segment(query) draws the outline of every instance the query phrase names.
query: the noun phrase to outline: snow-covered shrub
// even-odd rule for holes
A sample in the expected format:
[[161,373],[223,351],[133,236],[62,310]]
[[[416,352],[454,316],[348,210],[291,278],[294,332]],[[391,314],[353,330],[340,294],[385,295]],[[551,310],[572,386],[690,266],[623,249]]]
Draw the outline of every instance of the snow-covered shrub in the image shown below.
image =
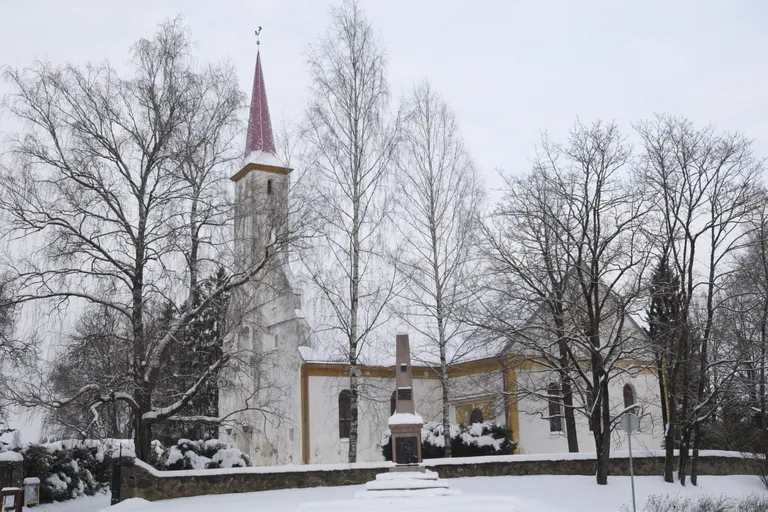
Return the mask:
[[[696,499],[690,498],[682,498],[678,496],[665,496],[653,495],[648,498],[642,512],[667,512],[671,511],[680,512],[765,512],[768,508],[768,497],[755,495],[737,498],[707,495],[701,496]],[[631,505],[625,505],[621,510],[627,512],[631,510]]]
[[99,447],[83,444],[67,446],[60,442],[46,445],[34,444],[23,444],[16,448],[24,457],[24,477],[37,477],[41,481],[39,494],[41,502],[62,501],[86,495],[92,495],[108,486],[110,471],[110,460],[100,455]]
[[247,455],[236,448],[217,440],[197,441],[182,439],[175,445],[165,450],[158,442],[153,443],[153,452],[158,458],[152,461],[153,466],[161,470],[204,469],[240,467],[246,467],[250,465],[250,461]]
[[[452,457],[465,457],[512,454],[517,445],[512,441],[512,432],[509,428],[492,423],[476,423],[468,426],[462,425],[451,425],[450,430]],[[422,427],[422,459],[439,458],[444,457],[444,440],[442,423],[436,422],[427,422]],[[386,460],[392,460],[392,454],[391,435],[388,429],[381,443],[382,453]]]
[[[129,440],[63,440],[45,444],[23,443],[14,448],[24,456],[24,477],[36,477],[40,479],[40,503],[66,500],[86,495],[92,495],[109,487],[111,479],[112,460],[120,456],[134,456],[133,442]],[[170,447],[165,447],[158,441],[153,441],[149,464],[160,470],[245,467],[251,465],[248,456],[236,448],[217,440],[193,441],[182,439]]]

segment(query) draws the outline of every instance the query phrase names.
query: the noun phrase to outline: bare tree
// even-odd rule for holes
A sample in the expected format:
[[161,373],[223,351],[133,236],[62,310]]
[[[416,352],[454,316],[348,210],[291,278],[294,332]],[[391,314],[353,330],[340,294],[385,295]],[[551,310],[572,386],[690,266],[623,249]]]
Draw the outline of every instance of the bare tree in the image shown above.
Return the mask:
[[[85,311],[75,324],[74,331],[61,343],[62,347],[46,379],[55,394],[61,396],[74,396],[84,386],[95,383],[104,388],[126,393],[130,393],[132,385],[129,375],[132,354],[128,324],[122,316],[105,306],[96,306]],[[103,421],[96,424],[90,420],[91,397],[82,395],[64,407],[47,409],[44,421],[46,434],[62,438],[128,438],[131,434],[133,417],[127,404],[118,402],[103,405],[99,413]]]
[[[738,134],[719,134],[711,127],[697,129],[686,119],[658,115],[654,120],[640,123],[637,128],[645,146],[641,165],[643,180],[655,202],[660,236],[657,244],[668,257],[670,266],[679,277],[680,285],[679,319],[664,358],[667,411],[665,481],[673,481],[673,449],[678,430],[680,435],[679,479],[685,484],[690,447],[694,447],[691,476],[695,485],[696,463],[702,423],[714,413],[717,398],[739,364],[731,359],[710,360],[710,349],[714,318],[719,305],[717,292],[735,254],[745,243],[748,232],[747,221],[755,205],[756,182],[763,165],[752,156],[751,141]],[[688,392],[692,385],[696,392]]]
[[[506,341],[509,347],[520,350],[546,362],[547,366],[559,374],[561,396],[554,398],[562,401],[569,452],[578,452],[579,448],[576,434],[575,409],[573,394],[571,360],[568,355],[565,304],[568,270],[571,264],[565,251],[569,248],[563,243],[572,224],[564,197],[558,196],[548,183],[551,177],[544,161],[540,158],[532,173],[519,177],[505,177],[504,196],[491,218],[492,223],[484,227],[486,256],[489,266],[486,288],[489,300],[477,301],[486,304],[480,316],[487,319],[486,327]],[[538,324],[529,320],[550,318],[555,344],[542,344],[528,328]],[[548,404],[547,382],[526,391],[539,395]],[[525,385],[519,391],[526,392]]]
[[13,404],[12,395],[8,393],[17,372],[22,372],[37,355],[38,346],[35,339],[24,339],[16,336],[15,329],[17,321],[18,311],[14,303],[12,280],[12,276],[3,274],[0,278],[0,434],[5,432],[12,431],[6,424],[8,420],[8,410]]
[[[125,322],[130,348],[130,391],[91,381],[69,396],[58,395],[42,383],[28,381],[18,396],[26,404],[56,409],[86,396],[97,423],[101,406],[119,402],[131,410],[137,457],[148,459],[152,426],[161,422],[184,421],[218,424],[228,418],[199,416],[185,418],[181,412],[205,384],[243,354],[228,352],[200,371],[193,383],[173,400],[155,391],[161,374],[174,364],[170,357],[181,336],[212,302],[254,280],[259,282],[274,256],[290,237],[290,232],[274,230],[264,252],[245,264],[232,265],[228,240],[215,240],[231,231],[220,229],[222,214],[232,210],[221,195],[208,193],[219,183],[221,168],[237,151],[231,143],[236,114],[243,100],[231,67],[212,67],[198,71],[191,56],[188,37],[178,20],[163,24],[153,40],[140,40],[132,50],[133,77],[123,79],[108,63],[84,67],[39,64],[28,70],[7,70],[6,77],[17,89],[8,102],[9,111],[26,124],[26,132],[12,139],[13,168],[3,169],[0,205],[9,218],[7,235],[26,238],[36,249],[15,261],[17,302],[47,301],[60,308],[88,305],[108,308]],[[195,284],[201,263],[213,259],[233,266],[218,286],[201,299]],[[162,329],[151,329],[158,324],[159,304],[174,304],[174,313]],[[256,408],[259,404],[246,401],[241,407]]]
[[[586,413],[593,434],[597,456],[597,484],[607,484],[611,434],[625,409],[611,406],[608,384],[617,377],[639,371],[643,366],[625,364],[627,360],[644,360],[642,333],[629,316],[637,306],[647,255],[646,244],[640,228],[646,210],[629,181],[630,151],[615,125],[597,122],[589,126],[577,123],[567,144],[556,145],[544,140],[532,175],[508,181],[507,197],[496,214],[499,230],[487,229],[491,272],[502,277],[489,297],[496,299],[485,308],[489,312],[501,310],[496,305],[505,301],[526,312],[528,317],[514,316],[518,324],[511,324],[497,313],[490,315],[490,325],[509,339],[508,349],[520,354],[532,369],[530,382],[518,382],[518,394],[535,396],[558,406],[565,405],[566,423],[571,422],[574,409]],[[549,386],[551,375],[557,376],[561,381],[556,393]],[[575,428],[572,422],[569,447],[575,449]],[[581,397],[580,404],[569,395]]]
[[398,314],[419,334],[418,357],[431,367],[438,359],[439,365],[433,366],[441,383],[442,395],[442,418],[446,457],[451,457],[449,368],[473,350],[469,327],[460,320],[462,305],[472,296],[467,283],[478,264],[476,250],[479,234],[478,210],[483,196],[480,180],[462,141],[454,114],[427,82],[416,87],[406,109],[398,161],[398,186],[396,218],[396,229],[403,241],[395,255],[396,266],[405,283],[400,295],[404,302]]
[[385,186],[395,149],[396,131],[387,121],[386,110],[389,98],[384,51],[370,23],[355,1],[347,1],[331,11],[332,24],[327,34],[310,49],[309,59],[313,98],[308,113],[307,138],[313,152],[313,171],[319,197],[316,213],[320,223],[316,259],[306,262],[312,279],[331,312],[327,325],[328,332],[337,334],[350,367],[351,423],[349,438],[349,462],[355,462],[357,454],[359,357],[374,328],[383,321],[386,305],[393,293],[393,281],[381,272],[381,238],[389,200]]

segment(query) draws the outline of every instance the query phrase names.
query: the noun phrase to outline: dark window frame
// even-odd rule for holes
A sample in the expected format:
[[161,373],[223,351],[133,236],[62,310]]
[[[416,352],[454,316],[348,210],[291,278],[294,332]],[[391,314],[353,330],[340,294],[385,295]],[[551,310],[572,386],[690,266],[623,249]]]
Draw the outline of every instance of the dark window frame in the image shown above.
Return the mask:
[[[556,383],[550,383],[547,388],[548,399],[549,425],[551,433],[563,433],[563,427],[562,423],[563,413],[562,409],[563,405],[560,385]],[[553,397],[558,397],[555,399],[551,398]]]
[[468,424],[471,425],[475,423],[484,423],[484,416],[482,410],[478,408],[474,408],[470,413],[468,419]]
[[626,383],[623,388],[623,398],[625,410],[631,407],[633,408],[637,405],[635,389],[630,383]]

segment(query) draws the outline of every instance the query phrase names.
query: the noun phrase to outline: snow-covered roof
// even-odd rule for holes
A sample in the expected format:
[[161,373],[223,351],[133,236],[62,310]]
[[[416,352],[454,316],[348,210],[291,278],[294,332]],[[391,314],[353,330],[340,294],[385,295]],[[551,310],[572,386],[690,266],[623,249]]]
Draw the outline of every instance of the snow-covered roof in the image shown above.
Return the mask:
[[23,462],[24,458],[20,453],[13,451],[8,451],[0,453],[0,462]]

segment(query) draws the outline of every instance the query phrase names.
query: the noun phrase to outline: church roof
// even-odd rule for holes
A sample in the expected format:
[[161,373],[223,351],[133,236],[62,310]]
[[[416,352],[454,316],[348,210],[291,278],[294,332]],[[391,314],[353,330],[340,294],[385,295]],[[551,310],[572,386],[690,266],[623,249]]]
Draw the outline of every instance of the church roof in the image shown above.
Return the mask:
[[257,58],[254,77],[245,151],[245,155],[248,156],[253,152],[260,152],[275,155],[275,147],[269,111],[260,56],[260,52],[257,52]]
[[260,51],[258,51],[254,76],[252,93],[243,163],[243,168],[232,177],[232,181],[238,181],[255,168],[261,169],[268,168],[275,172],[290,172],[289,168],[280,159],[276,154],[276,150],[270,116],[260,55]]

